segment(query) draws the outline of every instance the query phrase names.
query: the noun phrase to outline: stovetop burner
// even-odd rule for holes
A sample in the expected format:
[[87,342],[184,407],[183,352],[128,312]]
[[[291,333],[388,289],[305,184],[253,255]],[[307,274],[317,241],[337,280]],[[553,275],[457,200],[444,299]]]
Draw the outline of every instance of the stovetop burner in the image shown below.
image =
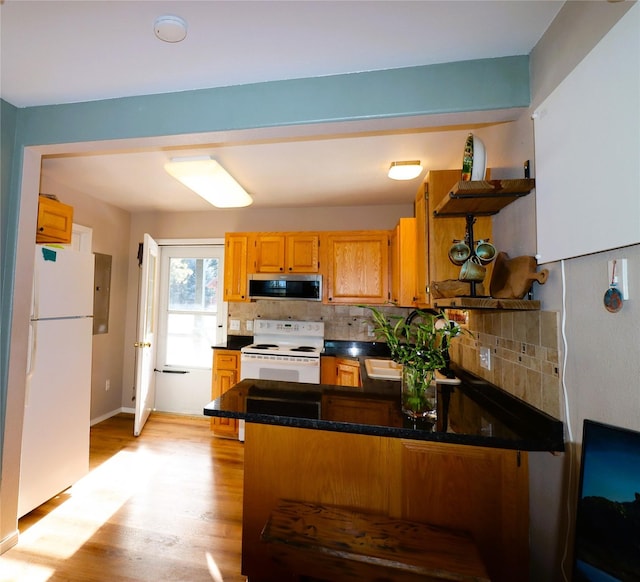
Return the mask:
[[262,354],[266,357],[272,359],[281,357],[285,358],[310,359],[315,358],[319,359],[324,346],[324,322],[315,322],[284,320],[269,320],[257,319],[253,321],[254,337],[254,343],[241,349],[243,354],[252,356]]

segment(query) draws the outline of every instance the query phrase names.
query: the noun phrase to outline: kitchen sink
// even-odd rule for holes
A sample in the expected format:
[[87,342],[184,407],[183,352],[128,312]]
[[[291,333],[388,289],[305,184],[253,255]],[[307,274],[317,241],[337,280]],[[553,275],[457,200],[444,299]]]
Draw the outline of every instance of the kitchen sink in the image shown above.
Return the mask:
[[375,379],[394,380],[398,381],[401,380],[402,369],[402,365],[395,362],[389,359],[365,359],[365,367],[369,377]]
[[[378,379],[400,381],[402,373],[402,364],[399,364],[389,359],[365,359],[365,366],[368,376],[373,379]],[[460,379],[455,377],[449,378],[443,375],[440,371],[436,371],[435,379],[438,384],[442,384],[457,385],[461,383]]]

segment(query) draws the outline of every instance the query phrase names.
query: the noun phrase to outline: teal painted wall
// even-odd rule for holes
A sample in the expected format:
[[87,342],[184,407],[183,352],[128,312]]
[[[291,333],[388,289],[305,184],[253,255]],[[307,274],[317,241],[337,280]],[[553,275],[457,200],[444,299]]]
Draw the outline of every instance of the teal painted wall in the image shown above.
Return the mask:
[[[3,104],[15,129],[15,144],[8,153],[7,167],[11,167],[10,181],[3,180],[2,227],[3,231],[1,316],[0,327],[3,331],[0,361],[3,365],[0,377],[0,402],[5,404],[7,389],[8,335],[10,331],[17,233],[22,151],[25,146],[45,145],[100,140],[122,139],[339,121],[344,121],[528,107],[530,100],[528,56],[514,56],[362,73],[272,82],[229,87],[70,104],[15,109],[10,104]],[[3,118],[3,170],[5,166],[4,122]],[[4,441],[4,422],[1,427]]]
[[282,81],[63,105],[34,107],[20,110],[19,138],[22,145],[33,145],[169,135],[326,122],[525,107],[529,106],[528,56],[481,60],[344,75]]

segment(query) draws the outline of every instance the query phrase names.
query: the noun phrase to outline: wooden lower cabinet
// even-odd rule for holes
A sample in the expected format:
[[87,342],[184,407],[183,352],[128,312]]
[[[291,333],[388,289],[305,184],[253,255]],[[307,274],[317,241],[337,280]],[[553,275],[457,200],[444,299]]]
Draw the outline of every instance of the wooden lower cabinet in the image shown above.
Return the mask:
[[346,358],[336,358],[336,384],[343,386],[358,387],[362,386],[360,372],[360,364],[358,360],[353,360]]
[[[212,388],[212,400],[216,399],[238,383],[240,379],[240,351],[230,350],[218,349],[213,351]],[[217,436],[229,438],[238,438],[238,431],[239,423],[238,419],[219,417],[211,417],[211,430]]]
[[392,517],[469,531],[474,538],[492,582],[526,582],[529,578],[528,455],[517,451],[287,427],[247,423],[244,450],[244,490],[242,556],[242,572],[253,582],[278,582],[292,579],[289,573],[278,569],[271,561],[266,546],[260,542],[260,533],[279,498],[342,506],[358,510],[380,512]]
[[332,356],[322,356],[321,365],[321,384],[325,384],[345,386],[358,387],[362,386],[359,360],[355,359]]
[[370,400],[362,398],[345,396],[338,394],[324,394],[322,401],[322,416],[324,420],[339,422],[350,422],[358,424],[385,426],[401,426],[402,420],[397,414],[397,407],[394,402],[386,400]]

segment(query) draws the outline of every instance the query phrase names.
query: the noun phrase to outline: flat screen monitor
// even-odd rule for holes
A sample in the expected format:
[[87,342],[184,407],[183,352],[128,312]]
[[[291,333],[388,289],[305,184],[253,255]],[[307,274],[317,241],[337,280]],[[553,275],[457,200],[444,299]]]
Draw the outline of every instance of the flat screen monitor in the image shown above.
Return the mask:
[[613,426],[586,419],[583,425],[582,457],[577,505],[573,573],[573,582],[585,582],[640,581],[640,432]]

